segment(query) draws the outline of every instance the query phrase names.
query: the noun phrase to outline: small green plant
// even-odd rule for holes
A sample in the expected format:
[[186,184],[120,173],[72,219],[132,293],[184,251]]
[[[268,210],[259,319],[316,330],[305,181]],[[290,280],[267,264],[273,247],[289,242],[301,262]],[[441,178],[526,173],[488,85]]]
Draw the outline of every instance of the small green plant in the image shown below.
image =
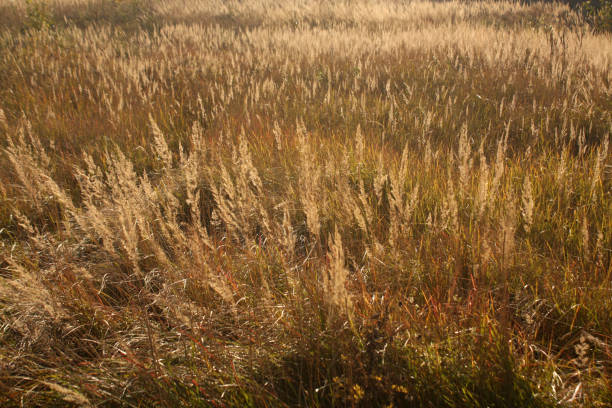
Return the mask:
[[612,32],[612,0],[588,0],[580,5],[580,10],[585,18],[594,29],[595,31],[602,32]]
[[41,0],[26,0],[26,11],[27,15],[26,22],[26,27],[30,29],[41,30],[53,26],[53,19],[48,9],[46,2]]

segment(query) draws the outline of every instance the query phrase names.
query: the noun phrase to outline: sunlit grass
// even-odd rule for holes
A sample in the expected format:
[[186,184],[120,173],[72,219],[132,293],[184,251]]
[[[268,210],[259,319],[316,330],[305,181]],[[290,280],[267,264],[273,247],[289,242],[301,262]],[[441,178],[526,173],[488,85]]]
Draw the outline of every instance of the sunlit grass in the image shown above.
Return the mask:
[[382,2],[259,2],[62,0],[30,4],[0,0],[0,363],[0,401],[7,406],[89,405],[168,406],[315,406],[516,407],[573,406],[604,407],[611,404],[612,268],[612,165],[609,148],[612,105],[612,45],[609,35],[594,34],[568,7],[557,4]]

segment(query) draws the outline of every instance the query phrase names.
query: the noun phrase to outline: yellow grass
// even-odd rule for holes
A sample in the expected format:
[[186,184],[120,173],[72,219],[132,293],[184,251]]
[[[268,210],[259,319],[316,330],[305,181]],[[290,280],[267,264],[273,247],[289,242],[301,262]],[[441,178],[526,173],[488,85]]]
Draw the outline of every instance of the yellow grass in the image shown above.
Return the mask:
[[352,1],[62,0],[23,2],[0,0],[0,403],[5,406],[295,406],[535,407],[554,406],[602,407],[612,405],[612,193],[612,162],[609,147],[612,119],[612,42],[609,34],[595,34],[571,9],[557,3]]

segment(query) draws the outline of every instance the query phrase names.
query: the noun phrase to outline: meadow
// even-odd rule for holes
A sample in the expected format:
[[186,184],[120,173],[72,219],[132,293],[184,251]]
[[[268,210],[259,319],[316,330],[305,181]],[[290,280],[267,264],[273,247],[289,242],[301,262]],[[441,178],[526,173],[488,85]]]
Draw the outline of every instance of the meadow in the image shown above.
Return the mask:
[[339,407],[612,407],[612,99],[612,35],[595,30],[578,13],[560,3],[383,1],[379,0],[256,1],[185,0],[0,0],[0,404],[4,407],[64,406]]

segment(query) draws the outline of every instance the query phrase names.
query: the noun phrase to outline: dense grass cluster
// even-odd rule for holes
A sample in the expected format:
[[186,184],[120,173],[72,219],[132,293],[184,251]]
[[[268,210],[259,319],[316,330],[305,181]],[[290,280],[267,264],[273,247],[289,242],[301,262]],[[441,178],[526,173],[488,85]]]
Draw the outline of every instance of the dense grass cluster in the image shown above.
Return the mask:
[[609,145],[612,120],[612,42],[609,35],[594,33],[567,5],[534,3],[355,1],[62,0],[37,2],[0,1],[0,406],[336,406],[483,407],[612,406],[612,163]]

